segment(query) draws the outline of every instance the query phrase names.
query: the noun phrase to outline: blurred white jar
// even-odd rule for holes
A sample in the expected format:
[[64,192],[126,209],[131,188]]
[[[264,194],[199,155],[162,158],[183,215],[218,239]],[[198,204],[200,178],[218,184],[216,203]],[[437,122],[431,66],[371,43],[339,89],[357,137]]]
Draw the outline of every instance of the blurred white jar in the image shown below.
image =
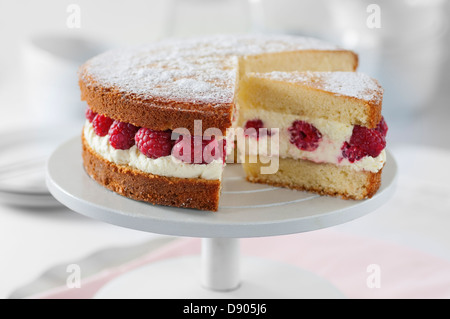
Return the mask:
[[[444,0],[344,0],[338,1],[328,0],[328,7],[334,26],[330,34],[330,38],[336,39],[343,47],[354,50],[360,55],[360,71],[365,72],[378,79],[385,89],[383,105],[385,113],[395,117],[413,114],[429,106],[430,101],[436,93],[446,50],[445,36],[448,28],[448,1]],[[379,27],[373,27],[368,21],[372,14],[379,14]]]
[[[359,71],[364,72],[378,79],[385,89],[384,102],[384,112],[392,116],[397,115],[413,114],[430,106],[430,99],[435,95],[447,49],[445,41],[445,36],[448,28],[449,6],[450,1],[445,0],[269,0],[248,0],[250,4],[252,23],[254,31],[285,33],[318,37],[339,45],[344,48],[353,50],[359,54]],[[380,28],[375,27],[371,15],[377,14],[374,10],[379,9]]]
[[25,86],[25,90],[27,107],[30,111],[30,115],[37,124],[57,123],[71,123],[83,120],[85,105],[80,99],[80,91],[78,85],[78,69],[81,64],[91,57],[107,49],[106,45],[95,41],[77,37],[71,37],[45,34],[33,36],[23,43],[21,48]]

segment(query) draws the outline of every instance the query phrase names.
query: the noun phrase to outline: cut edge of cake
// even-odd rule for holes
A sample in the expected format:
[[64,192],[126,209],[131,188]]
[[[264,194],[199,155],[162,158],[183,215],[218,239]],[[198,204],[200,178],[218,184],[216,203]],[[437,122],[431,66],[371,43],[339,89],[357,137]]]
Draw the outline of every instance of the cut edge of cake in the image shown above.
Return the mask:
[[278,187],[283,187],[325,195],[339,197],[346,199],[360,200],[372,197],[377,191],[381,184],[382,169],[375,173],[366,171],[357,171],[345,166],[339,167],[329,163],[316,163],[306,160],[287,158],[279,158],[279,170],[273,174],[261,174],[261,169],[267,166],[267,160],[262,161],[258,158],[251,161],[247,156],[247,160],[242,164],[247,177],[248,182],[267,184]]
[[[275,110],[301,116],[321,118],[351,125],[358,125],[373,128],[381,121],[383,90],[378,81],[363,73],[355,72],[277,72],[253,73],[247,75],[241,85],[239,97],[239,103],[241,107]],[[241,119],[239,125],[243,124]]]
[[[350,199],[362,199],[372,197],[380,187],[382,170],[385,163],[385,132],[381,134],[380,128],[383,90],[376,80],[363,73],[351,72],[278,72],[249,73],[242,84],[240,94],[241,116],[239,120],[239,126],[252,128],[256,126],[269,130],[260,136],[253,133],[244,133],[247,142],[244,149],[240,149],[243,167],[248,181],[302,190]],[[369,155],[354,149],[357,145],[350,144],[355,133],[371,139],[371,133],[379,136],[380,145],[377,149],[377,154]],[[264,163],[268,163],[273,156],[277,157],[278,170],[272,174],[263,174]],[[268,154],[260,153],[261,142],[270,144]],[[272,152],[274,138],[279,146]],[[254,140],[252,148],[247,146]],[[272,131],[274,127],[279,131]]]

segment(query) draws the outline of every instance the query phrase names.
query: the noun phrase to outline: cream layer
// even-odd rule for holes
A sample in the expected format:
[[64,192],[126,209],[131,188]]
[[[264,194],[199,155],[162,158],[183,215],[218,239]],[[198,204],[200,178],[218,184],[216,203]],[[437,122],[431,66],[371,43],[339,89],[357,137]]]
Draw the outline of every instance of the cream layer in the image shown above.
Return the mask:
[[[356,170],[363,170],[373,172],[378,172],[383,166],[386,160],[386,154],[384,149],[377,157],[367,156],[358,161],[352,163],[347,159],[342,157],[342,145],[350,140],[354,126],[324,119],[300,117],[297,115],[293,115],[259,109],[241,109],[240,115],[244,121],[258,119],[262,120],[266,128],[278,128],[278,130],[273,130],[271,135],[260,134],[259,138],[251,137],[245,137],[246,142],[244,146],[246,151],[242,151],[243,147],[243,143],[237,143],[240,150],[241,154],[271,156],[277,156],[284,158],[304,159],[319,163],[330,163],[342,166],[349,166]],[[317,148],[313,151],[305,151],[300,149],[295,145],[290,142],[290,133],[288,129],[297,120],[305,121],[315,126],[322,133],[322,138]],[[243,138],[242,133],[238,138]]]
[[215,160],[208,164],[191,164],[183,162],[171,155],[156,159],[152,159],[142,154],[135,145],[128,150],[117,150],[112,147],[109,141],[109,135],[102,137],[98,136],[94,131],[92,124],[87,120],[84,129],[84,137],[91,148],[97,153],[105,159],[119,165],[127,165],[144,172],[160,176],[186,178],[200,178],[208,180],[221,180],[223,171],[225,164],[220,160]]

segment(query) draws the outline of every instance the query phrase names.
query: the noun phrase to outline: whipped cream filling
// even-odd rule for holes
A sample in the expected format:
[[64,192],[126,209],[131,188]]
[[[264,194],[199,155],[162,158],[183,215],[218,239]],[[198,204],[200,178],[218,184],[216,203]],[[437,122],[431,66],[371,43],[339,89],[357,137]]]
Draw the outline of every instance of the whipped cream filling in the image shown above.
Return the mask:
[[149,158],[140,152],[136,145],[127,150],[118,150],[112,147],[109,141],[109,135],[101,137],[94,132],[93,125],[87,120],[84,127],[84,137],[88,144],[94,151],[105,159],[118,165],[127,165],[138,170],[155,175],[170,177],[187,178],[200,178],[208,180],[221,180],[223,171],[225,164],[220,160],[215,160],[208,164],[194,164],[184,163],[172,155],[153,159]]
[[[257,155],[268,156],[278,156],[282,158],[289,158],[309,160],[318,163],[331,163],[340,166],[348,166],[356,170],[363,170],[373,172],[378,172],[383,166],[386,160],[386,154],[384,149],[377,157],[367,156],[358,161],[352,163],[347,159],[342,157],[342,146],[344,142],[349,141],[352,135],[353,126],[329,120],[313,118],[314,119],[260,109],[241,109],[241,116],[245,120],[261,119],[267,128],[278,128],[278,130],[272,132],[271,136],[265,135],[260,135],[258,140],[254,137],[244,137],[246,141],[245,146],[245,151],[239,149],[242,155],[246,154],[253,156]],[[313,151],[305,151],[300,149],[295,145],[290,142],[290,133],[288,129],[295,120],[301,120],[312,124],[321,132],[322,138],[317,148]]]

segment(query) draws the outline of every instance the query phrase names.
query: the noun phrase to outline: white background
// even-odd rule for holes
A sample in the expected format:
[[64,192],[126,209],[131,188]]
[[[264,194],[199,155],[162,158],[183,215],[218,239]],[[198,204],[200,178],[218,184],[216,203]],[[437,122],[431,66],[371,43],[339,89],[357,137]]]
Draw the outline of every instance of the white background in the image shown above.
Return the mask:
[[[38,106],[27,99],[28,86],[26,76],[28,66],[24,60],[30,37],[41,34],[84,37],[115,46],[150,42],[171,35],[179,36],[220,33],[253,32],[257,26],[249,20],[249,8],[242,1],[210,0],[205,6],[204,1],[187,0],[174,10],[171,4],[178,1],[156,0],[80,0],[76,1],[56,0],[26,0],[16,1],[0,0],[0,133],[7,133],[11,129],[27,130],[30,125],[38,124],[35,116],[38,112],[51,121],[41,123],[51,127],[58,119],[53,113],[54,106],[47,108]],[[70,263],[102,248],[118,245],[128,245],[144,241],[155,236],[100,223],[77,215],[65,209],[48,210],[32,210],[0,205],[0,298],[6,298],[17,288],[33,280],[50,267],[59,263]],[[450,118],[449,64],[450,35],[448,31],[439,40],[443,47],[433,92],[426,92],[427,100],[413,110],[403,103],[385,105],[385,113],[389,127],[389,147],[398,151],[402,163],[407,169],[402,170],[408,184],[419,180],[427,180],[433,185],[444,184],[443,178],[448,175],[449,169],[444,160],[450,158],[450,131],[448,123]],[[372,217],[343,226],[344,231],[373,233],[374,236],[390,238],[422,248],[450,260],[449,246],[450,238],[445,235],[449,220],[448,202],[440,202],[440,198],[444,197],[448,188],[443,187],[444,194],[433,197],[433,203],[429,202],[427,215],[416,213],[413,221],[407,218],[411,206],[394,203],[392,207],[399,212],[392,220],[379,212]],[[339,33],[328,13],[321,6],[325,1],[298,1],[265,1],[267,29],[274,31],[287,31],[329,38]],[[406,59],[427,43],[418,34],[412,47],[400,46],[394,64]],[[71,29],[67,27],[67,6],[74,3],[81,7],[81,28]],[[418,70],[415,76],[418,80],[414,87],[406,87],[412,96],[428,83],[420,84],[421,70],[429,70],[425,57],[423,66],[412,62],[409,68]],[[377,67],[370,69],[370,55],[364,46],[355,46],[355,51],[361,50],[362,65],[373,72],[387,64],[386,60],[377,61]],[[380,46],[379,50],[395,49],[402,39],[411,37],[411,33],[400,35],[395,41]],[[435,165],[424,170],[411,164],[411,158],[416,158],[419,166]],[[385,86],[385,90],[395,96],[395,87]],[[380,1],[382,10],[388,13],[389,7]],[[396,30],[384,28],[380,31],[395,34]],[[364,11],[354,19],[368,17]],[[397,75],[384,72],[383,78]],[[58,107],[64,110],[65,104],[63,99]],[[175,23],[170,26],[170,16],[174,18]],[[414,17],[416,24],[424,22]],[[343,43],[342,39],[336,37],[336,42]],[[81,106],[76,112],[83,114]],[[422,229],[419,225],[427,225],[427,229]],[[413,174],[420,170],[416,179]],[[415,193],[415,202],[420,201]],[[76,72],[73,76],[76,82]]]

